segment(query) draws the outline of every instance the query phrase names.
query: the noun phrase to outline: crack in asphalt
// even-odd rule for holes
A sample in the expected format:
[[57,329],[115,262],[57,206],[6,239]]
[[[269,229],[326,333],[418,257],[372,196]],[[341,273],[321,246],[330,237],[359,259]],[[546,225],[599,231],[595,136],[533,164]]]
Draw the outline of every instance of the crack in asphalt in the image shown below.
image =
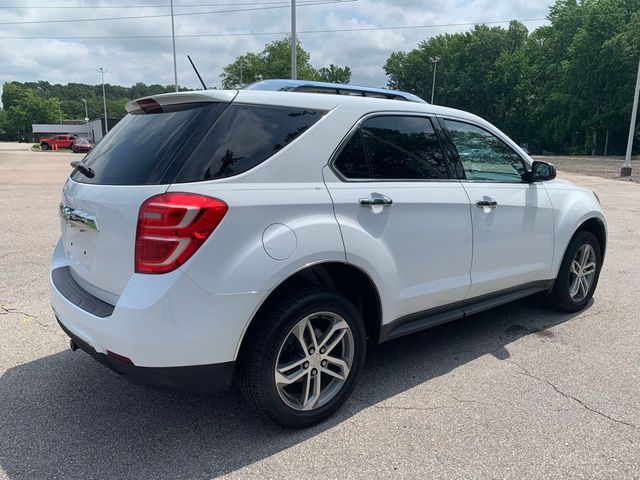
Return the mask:
[[555,390],[559,394],[566,398],[574,401],[585,409],[602,417],[610,421],[637,429],[637,425],[615,418],[590,406],[580,399],[559,389],[558,387],[548,380],[537,376],[532,373],[527,369],[515,361],[506,358],[505,361],[516,366],[527,376],[540,382],[545,383]]
[[39,321],[39,319],[35,316],[26,312],[19,310],[15,308],[10,308],[3,306],[5,305],[0,305],[0,315],[14,314],[23,315],[27,317],[32,320],[41,327],[48,328],[48,325]]
[[36,317],[32,315],[14,308],[8,308],[2,305],[0,305],[0,310],[1,308],[0,314],[21,314],[33,319],[36,319]]

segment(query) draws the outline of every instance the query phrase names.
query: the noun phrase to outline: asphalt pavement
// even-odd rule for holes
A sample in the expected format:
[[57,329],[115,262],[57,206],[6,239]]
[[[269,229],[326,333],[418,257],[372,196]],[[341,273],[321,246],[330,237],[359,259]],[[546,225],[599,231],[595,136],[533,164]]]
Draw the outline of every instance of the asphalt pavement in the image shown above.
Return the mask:
[[601,199],[609,224],[609,245],[595,300],[581,313],[570,315],[550,311],[535,297],[379,346],[369,350],[365,372],[354,394],[338,415],[321,425],[302,431],[283,430],[251,412],[235,392],[213,395],[147,389],[130,384],[79,351],[73,354],[49,307],[47,277],[50,256],[59,235],[58,205],[61,187],[70,170],[69,162],[82,156],[59,152],[30,152],[30,145],[0,144],[0,465],[0,479],[207,479],[222,476],[227,478],[482,479],[640,479],[640,184],[559,172],[560,176],[594,189]]

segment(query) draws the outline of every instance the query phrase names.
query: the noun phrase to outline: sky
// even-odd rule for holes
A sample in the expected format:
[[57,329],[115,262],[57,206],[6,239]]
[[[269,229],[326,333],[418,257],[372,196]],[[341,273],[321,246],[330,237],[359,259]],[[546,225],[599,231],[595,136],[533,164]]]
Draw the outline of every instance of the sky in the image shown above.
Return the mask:
[[[0,0],[0,84],[6,81],[46,81],[65,84],[71,82],[99,84],[101,75],[95,70],[100,66],[109,71],[104,78],[107,83],[129,86],[137,82],[173,84],[173,65],[169,0],[7,0]],[[339,3],[305,4],[327,2],[331,0],[298,0],[297,27],[303,47],[310,53],[312,64],[317,68],[331,64],[348,65],[352,71],[352,84],[386,86],[387,79],[382,67],[392,51],[409,51],[431,36],[468,30],[472,26],[459,24],[507,21],[513,19],[526,20],[525,25],[531,30],[543,23],[553,0],[343,0]],[[191,88],[200,88],[199,83],[185,56],[190,54],[208,86],[219,86],[221,69],[241,54],[261,51],[266,43],[283,37],[282,33],[263,35],[272,32],[288,32],[290,28],[290,2],[281,0],[174,0],[178,84]],[[400,29],[321,33],[303,33],[309,30],[328,30],[418,25],[440,26]],[[128,16],[158,16],[154,18],[105,19]],[[86,19],[91,21],[64,23],[59,20]],[[121,38],[133,36],[164,36],[164,38]],[[226,36],[182,37],[201,34]],[[117,37],[113,38],[59,38],[70,37]],[[45,21],[52,23],[14,23]],[[24,38],[45,36],[58,38]],[[199,12],[218,12],[187,15]]]

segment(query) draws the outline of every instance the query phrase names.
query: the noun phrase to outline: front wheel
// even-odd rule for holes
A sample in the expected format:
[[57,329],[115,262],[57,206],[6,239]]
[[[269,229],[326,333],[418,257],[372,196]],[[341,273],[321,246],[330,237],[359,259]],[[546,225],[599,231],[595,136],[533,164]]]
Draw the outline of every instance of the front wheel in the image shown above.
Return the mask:
[[245,352],[241,374],[244,393],[250,403],[277,423],[288,427],[301,428],[321,422],[339,409],[352,392],[363,366],[366,352],[366,337],[362,321],[356,308],[344,297],[331,291],[320,289],[305,291],[287,296],[256,319],[261,325],[252,334]]
[[597,285],[602,264],[602,258],[600,245],[597,239],[590,231],[578,231],[570,242],[564,257],[550,297],[551,303],[559,309],[568,312],[575,312],[584,308],[591,299]]
[[49,150],[50,148],[49,144],[45,143],[41,143],[41,145],[40,145],[42,150]]

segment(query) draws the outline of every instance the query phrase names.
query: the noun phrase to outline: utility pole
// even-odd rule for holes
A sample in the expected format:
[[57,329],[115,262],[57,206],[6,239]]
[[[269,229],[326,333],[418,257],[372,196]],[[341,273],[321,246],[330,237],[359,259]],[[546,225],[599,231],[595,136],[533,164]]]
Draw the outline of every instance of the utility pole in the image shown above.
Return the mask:
[[95,70],[99,72],[100,72],[102,77],[102,81],[103,103],[104,112],[105,128],[105,136],[108,132],[108,126],[107,115],[106,102],[105,87],[104,78],[104,74],[108,72],[108,70],[104,70],[102,66]]
[[173,4],[173,0],[170,1],[171,17],[172,39],[173,56],[174,76],[175,91],[178,92],[177,66],[176,55],[175,36],[174,13]]
[[631,157],[634,138],[638,106],[640,94],[640,63],[639,61],[637,78],[636,82],[634,99],[631,118],[626,154],[624,164],[621,170],[621,176],[631,176],[632,167],[631,166]]
[[297,79],[297,47],[296,24],[296,0],[291,0],[291,79]]
[[431,100],[431,104],[434,104],[434,99],[436,80],[437,64],[440,60],[440,57],[436,56],[434,57],[430,57],[430,59],[433,64],[433,78],[432,85]]
[[58,104],[59,114],[59,122],[61,126],[62,124],[62,116],[61,105],[62,101],[58,101],[57,104]]

